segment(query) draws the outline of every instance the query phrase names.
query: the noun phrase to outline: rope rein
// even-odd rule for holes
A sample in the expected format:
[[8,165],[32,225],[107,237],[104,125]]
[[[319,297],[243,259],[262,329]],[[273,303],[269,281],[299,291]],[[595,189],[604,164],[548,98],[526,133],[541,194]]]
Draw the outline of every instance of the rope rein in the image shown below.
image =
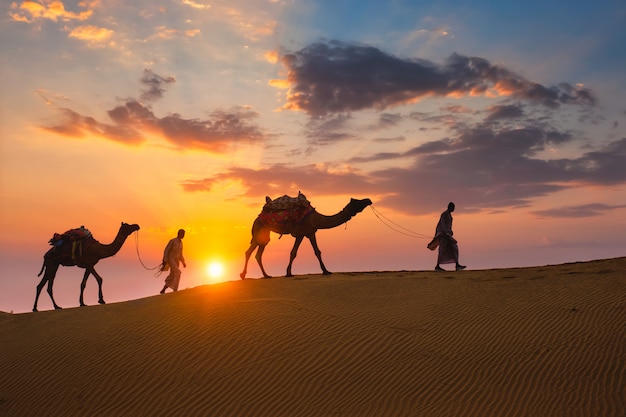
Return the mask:
[[136,250],[139,261],[145,270],[157,270],[158,267],[159,269],[159,270],[155,272],[154,276],[156,277],[160,276],[163,271],[161,271],[160,268],[161,264],[158,265],[152,268],[147,267],[142,260],[139,252],[138,231],[137,232],[136,230],[135,235]]
[[384,225],[398,233],[411,237],[415,238],[426,239],[432,239],[432,236],[427,235],[416,232],[406,228],[394,222],[388,218],[383,214],[371,205],[370,207],[374,214]]

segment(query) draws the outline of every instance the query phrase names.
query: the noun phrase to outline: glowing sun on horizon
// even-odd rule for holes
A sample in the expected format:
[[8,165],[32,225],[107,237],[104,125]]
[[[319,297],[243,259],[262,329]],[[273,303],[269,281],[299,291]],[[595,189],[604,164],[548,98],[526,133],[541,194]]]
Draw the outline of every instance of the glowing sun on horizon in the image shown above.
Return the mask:
[[217,261],[212,261],[207,264],[206,268],[206,272],[209,277],[214,280],[218,280],[223,277],[225,269],[223,264],[221,262]]

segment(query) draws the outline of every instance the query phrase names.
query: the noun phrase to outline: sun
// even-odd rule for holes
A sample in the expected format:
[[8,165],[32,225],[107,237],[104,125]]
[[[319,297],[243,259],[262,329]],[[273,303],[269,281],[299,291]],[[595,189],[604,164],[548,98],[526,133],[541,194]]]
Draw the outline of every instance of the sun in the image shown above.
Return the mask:
[[222,263],[218,261],[212,261],[208,263],[206,268],[206,272],[210,278],[216,280],[222,277],[224,273],[224,267]]

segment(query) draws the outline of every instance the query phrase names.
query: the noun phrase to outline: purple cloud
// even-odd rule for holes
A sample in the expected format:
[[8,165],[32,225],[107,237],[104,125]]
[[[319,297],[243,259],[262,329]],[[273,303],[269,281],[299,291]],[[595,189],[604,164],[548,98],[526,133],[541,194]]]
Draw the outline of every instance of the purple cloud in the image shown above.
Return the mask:
[[371,46],[337,41],[315,43],[295,52],[285,54],[281,60],[288,70],[287,82],[290,87],[286,108],[306,111],[309,115],[314,116],[370,109],[384,109],[391,106],[412,102],[428,96],[455,96],[499,94],[537,102],[555,109],[562,104],[595,104],[595,98],[590,90],[564,83],[549,87],[530,81],[502,66],[492,64],[486,59],[453,54],[441,65],[422,59],[408,59],[396,57]]
[[[145,143],[147,133],[159,135],[179,149],[192,149],[220,153],[227,152],[233,142],[245,142],[249,143],[264,142],[272,136],[265,133],[253,122],[259,114],[246,107],[238,107],[227,110],[213,110],[207,118],[199,119],[186,118],[176,113],[160,117],[155,114],[151,106],[131,98],[107,112],[109,122],[101,122],[90,116],[82,115],[68,108],[61,108],[62,120],[57,124],[42,128],[67,137],[76,138],[96,136],[128,145],[139,145]],[[148,87],[140,96],[147,101],[153,101],[161,98],[167,87],[175,81],[173,77],[164,78],[146,69],[140,82]]]
[[570,206],[545,210],[531,211],[531,213],[539,217],[554,218],[581,218],[599,216],[611,211],[626,208],[626,205],[611,205],[596,203],[588,204],[576,206]]

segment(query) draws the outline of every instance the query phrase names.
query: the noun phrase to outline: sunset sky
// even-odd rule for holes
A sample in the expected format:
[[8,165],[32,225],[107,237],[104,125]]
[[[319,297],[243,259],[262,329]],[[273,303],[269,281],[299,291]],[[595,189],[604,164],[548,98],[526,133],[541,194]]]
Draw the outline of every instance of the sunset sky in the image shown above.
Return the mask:
[[[0,3],[0,61],[0,311],[30,312],[44,252],[53,233],[85,225],[101,243],[111,243],[122,221],[141,225],[115,257],[103,260],[95,267],[103,277],[105,300],[115,302],[158,294],[163,280],[140,264],[138,254],[149,269],[160,262],[163,248],[180,227],[188,230],[184,242],[188,268],[183,270],[181,288],[238,278],[249,241],[251,225],[268,197],[304,194],[321,214],[336,214],[353,198],[370,198],[377,213],[368,208],[342,227],[317,233],[325,263],[330,271],[431,270],[437,254],[424,248],[449,200],[455,202],[454,229],[460,246],[461,262],[475,269],[554,264],[626,255],[626,4],[623,0],[498,2],[494,1],[243,0],[7,1]],[[58,305],[76,307],[83,269],[61,268],[54,285]],[[284,276],[293,238],[274,234],[264,256],[267,273]],[[305,240],[292,269],[295,274],[321,272],[309,244]],[[96,282],[91,277],[84,296],[87,304],[96,304]],[[223,277],[211,277],[206,270],[212,261],[226,268]],[[41,310],[53,308],[45,291],[38,304]],[[248,275],[255,278],[262,274],[252,258]]]

